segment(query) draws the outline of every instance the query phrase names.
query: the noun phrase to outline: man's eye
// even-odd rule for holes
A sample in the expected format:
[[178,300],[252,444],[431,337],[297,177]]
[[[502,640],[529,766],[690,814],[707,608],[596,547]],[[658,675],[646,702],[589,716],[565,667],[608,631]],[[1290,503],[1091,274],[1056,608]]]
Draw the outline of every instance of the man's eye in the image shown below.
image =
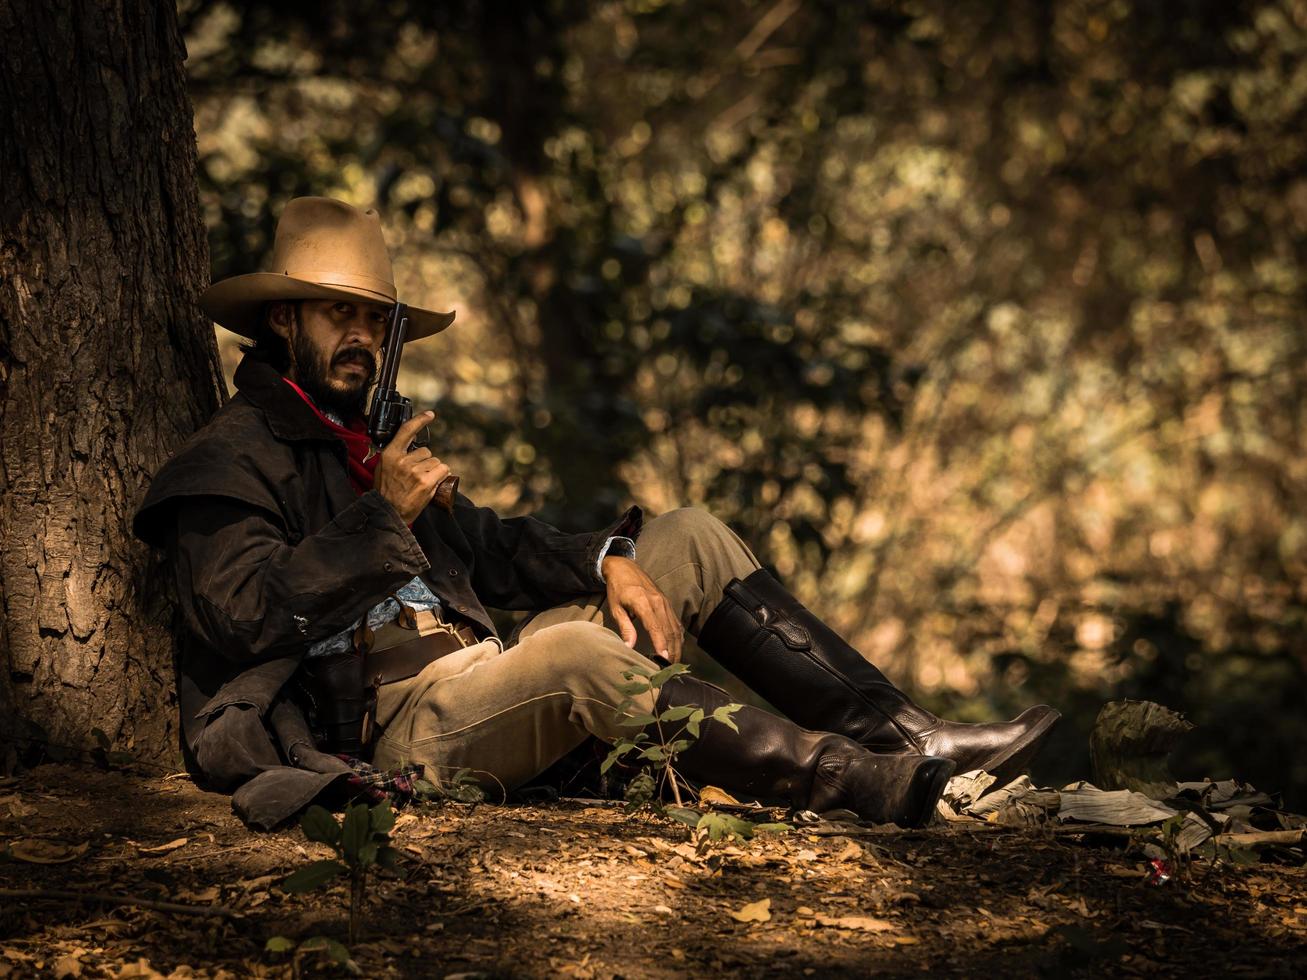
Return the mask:
[[353,312],[352,306],[347,303],[341,302],[336,304],[334,308],[337,313],[348,316]]

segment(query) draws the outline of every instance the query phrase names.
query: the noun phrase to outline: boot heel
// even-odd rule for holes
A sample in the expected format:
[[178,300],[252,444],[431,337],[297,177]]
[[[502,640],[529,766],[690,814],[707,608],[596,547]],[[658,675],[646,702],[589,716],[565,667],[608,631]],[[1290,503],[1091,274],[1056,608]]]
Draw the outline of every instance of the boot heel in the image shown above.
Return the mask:
[[934,758],[923,762],[914,775],[914,782],[921,784],[922,799],[915,817],[909,826],[915,828],[924,827],[929,823],[956,767],[955,763],[945,758]]

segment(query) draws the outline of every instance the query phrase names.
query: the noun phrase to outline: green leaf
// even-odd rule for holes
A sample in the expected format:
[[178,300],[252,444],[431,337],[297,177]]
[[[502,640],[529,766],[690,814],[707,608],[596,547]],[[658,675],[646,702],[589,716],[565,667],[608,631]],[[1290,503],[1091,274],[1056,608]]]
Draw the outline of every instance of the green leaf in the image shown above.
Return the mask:
[[352,973],[358,971],[350,956],[349,950],[344,944],[324,936],[316,936],[302,942],[299,947],[302,952],[322,952],[331,960],[350,969]]
[[265,951],[279,954],[292,951],[295,947],[295,943],[292,939],[282,936],[275,936],[268,939],[265,945]]
[[708,840],[720,840],[729,836],[746,840],[753,837],[753,824],[726,813],[706,813],[701,817],[695,830],[707,830]]
[[687,749],[693,744],[693,740],[683,739],[677,739],[668,744],[666,748],[670,754],[674,755]]
[[326,942],[326,952],[329,959],[341,965],[348,966],[352,965],[352,960],[348,948],[343,944],[335,940],[328,939]]
[[772,823],[760,823],[753,826],[754,833],[785,833],[794,830],[793,826],[782,822],[774,822]]
[[638,676],[647,679],[651,677],[653,671],[638,667],[635,667],[628,670],[624,671],[622,676],[628,680],[632,680]]
[[692,716],[687,722],[684,729],[684,733],[696,740],[700,737],[700,727],[701,719],[696,719]]
[[347,862],[352,864],[357,862],[361,848],[368,841],[370,834],[370,818],[367,804],[360,803],[348,807],[346,811],[341,834],[341,849]]
[[685,663],[672,663],[648,677],[651,686],[656,687],[661,687],[665,682],[673,677],[687,672],[689,668]]
[[651,690],[651,685],[645,681],[634,681],[617,686],[618,692],[628,697],[640,694],[645,693]]
[[624,796],[627,801],[634,805],[640,805],[651,799],[656,789],[655,779],[646,771],[639,774],[628,784]]
[[668,756],[664,747],[660,745],[655,745],[641,750],[641,758],[655,762],[665,762]]
[[443,794],[437,786],[429,780],[422,778],[414,781],[413,786],[415,795],[418,799],[427,800],[433,800],[442,798]]
[[733,836],[743,839],[748,839],[753,836],[754,825],[748,821],[725,814],[716,812],[704,813],[695,829],[701,829],[706,831],[710,840],[717,841],[728,836]]
[[334,859],[318,860],[301,868],[299,868],[280,883],[283,890],[292,894],[304,893],[322,886],[349,870],[340,862]]
[[373,835],[388,835],[395,825],[395,815],[388,802],[382,802],[372,807],[370,811],[370,830]]
[[340,825],[334,816],[324,808],[318,805],[314,805],[309,807],[301,819],[300,824],[306,838],[311,841],[323,843],[335,847],[340,841]]
[[666,816],[681,823],[693,828],[697,827],[702,815],[699,811],[686,807],[668,806],[663,811]]
[[739,729],[732,716],[744,706],[740,704],[730,704],[715,709],[712,713],[712,719],[722,723],[734,731],[738,733]]
[[470,768],[463,768],[458,771],[451,780],[447,793],[450,798],[460,802],[469,803],[478,803],[483,801],[486,796],[484,789]]
[[358,864],[363,867],[368,867],[376,863],[380,845],[377,841],[367,841],[361,848],[359,852]]
[[647,713],[629,717],[619,722],[619,724],[625,727],[643,727],[653,724],[657,719],[652,715]]
[[674,706],[665,710],[658,716],[660,721],[667,722],[673,722],[682,720],[690,717],[697,709],[693,706]]
[[623,741],[616,744],[600,766],[600,774],[604,774],[623,756],[637,749],[639,746],[632,742]]

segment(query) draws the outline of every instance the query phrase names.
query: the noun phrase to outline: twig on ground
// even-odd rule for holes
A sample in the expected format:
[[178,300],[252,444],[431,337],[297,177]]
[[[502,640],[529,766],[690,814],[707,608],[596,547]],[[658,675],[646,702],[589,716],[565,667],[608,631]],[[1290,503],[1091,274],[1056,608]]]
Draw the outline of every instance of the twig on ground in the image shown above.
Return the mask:
[[236,917],[241,914],[233,909],[223,906],[199,906],[155,900],[137,896],[52,889],[0,889],[0,898],[13,899],[40,899],[67,900],[100,904],[123,905],[181,914],[222,917]]

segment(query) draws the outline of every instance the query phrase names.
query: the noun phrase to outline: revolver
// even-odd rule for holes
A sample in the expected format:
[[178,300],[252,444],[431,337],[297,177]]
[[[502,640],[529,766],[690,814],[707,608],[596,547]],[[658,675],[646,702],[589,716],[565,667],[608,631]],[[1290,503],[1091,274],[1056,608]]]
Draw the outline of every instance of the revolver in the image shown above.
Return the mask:
[[[396,302],[392,309],[383,347],[383,358],[379,380],[370,405],[368,420],[368,432],[375,446],[384,447],[392,440],[397,430],[413,416],[412,401],[398,392],[396,384],[407,326],[406,304]],[[435,491],[434,502],[447,512],[452,512],[455,495],[459,484],[459,477],[452,475],[442,480]],[[427,445],[427,433],[425,427],[408,449]]]

